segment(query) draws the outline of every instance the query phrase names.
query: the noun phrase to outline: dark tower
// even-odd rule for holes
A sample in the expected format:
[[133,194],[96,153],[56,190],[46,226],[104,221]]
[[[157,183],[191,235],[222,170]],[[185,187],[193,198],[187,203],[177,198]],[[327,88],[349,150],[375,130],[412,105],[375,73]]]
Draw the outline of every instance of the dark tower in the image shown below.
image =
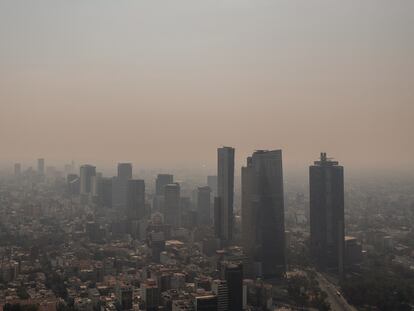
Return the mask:
[[338,165],[338,161],[333,161],[326,157],[326,153],[321,153],[320,160],[314,162],[309,171],[310,181],[310,220],[311,242],[311,253],[318,267],[324,270],[328,269],[337,271],[341,275],[343,271],[344,245],[344,178],[343,167]]
[[218,184],[217,195],[220,199],[220,222],[221,220],[219,237],[223,245],[231,243],[233,236],[233,211],[234,189],[234,163],[235,149],[230,147],[223,147],[218,149]]
[[272,151],[257,151],[248,159],[246,167],[242,167],[242,223],[243,245],[247,258],[247,275],[252,276],[261,276],[267,279],[283,276],[286,270],[285,253],[284,199],[283,182],[282,157],[282,150],[274,150]]
[[207,225],[211,224],[211,218],[210,214],[211,204],[211,191],[210,187],[206,186],[208,187],[199,187],[198,189],[197,204],[197,211],[198,215],[197,219],[197,223],[203,225]]
[[222,269],[223,274],[222,278],[226,281],[228,289],[229,311],[242,311],[243,307],[243,267],[241,263],[225,263]]
[[139,220],[143,219],[146,215],[145,196],[145,184],[144,180],[131,179],[128,180],[127,201],[127,215],[130,220]]

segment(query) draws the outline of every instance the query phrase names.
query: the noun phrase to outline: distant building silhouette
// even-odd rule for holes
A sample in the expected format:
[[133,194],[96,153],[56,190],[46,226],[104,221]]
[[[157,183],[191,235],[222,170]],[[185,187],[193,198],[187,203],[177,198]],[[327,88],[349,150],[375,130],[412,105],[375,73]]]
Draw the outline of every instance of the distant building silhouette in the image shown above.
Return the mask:
[[75,196],[80,194],[80,179],[78,175],[74,174],[68,174],[67,176],[67,180],[68,192],[70,195]]
[[112,206],[112,194],[113,190],[112,190],[114,178],[105,178],[103,177],[99,179],[98,190],[99,204],[104,207],[109,208],[113,207]]
[[158,174],[156,180],[156,195],[164,195],[164,187],[169,184],[172,184],[173,182],[173,175],[167,174]]
[[169,224],[173,227],[180,227],[180,219],[181,215],[180,208],[180,186],[177,182],[172,184],[165,185],[165,195],[164,208],[164,212],[165,224]]
[[143,219],[146,215],[145,196],[145,184],[144,180],[132,179],[128,181],[127,205],[127,214],[130,219],[139,220]]
[[113,207],[119,209],[126,209],[127,205],[128,182],[132,177],[132,163],[118,163],[118,173],[117,177],[113,180],[113,184],[112,188],[113,192],[112,196],[113,202]]
[[211,217],[210,213],[211,207],[211,188],[207,186],[208,187],[200,187],[198,188],[197,199],[197,222],[198,224],[207,225],[211,224]]
[[246,167],[242,167],[242,236],[244,250],[248,260],[246,267],[246,273],[248,277],[253,276],[261,276],[264,278],[271,278],[280,277],[286,272],[285,253],[284,199],[283,184],[282,155],[282,150],[275,150],[271,151],[255,151],[252,156],[248,158]]
[[164,202],[164,190],[166,185],[174,183],[173,182],[173,175],[167,174],[158,174],[155,183],[155,194],[153,198],[153,205],[152,207],[153,211],[162,211],[164,210],[163,206]]
[[215,215],[215,220],[221,223],[215,223],[216,231],[221,242],[226,245],[230,243],[233,237],[233,211],[234,189],[234,158],[235,152],[234,148],[228,147],[224,147],[222,148],[218,148],[218,180],[217,197],[219,198],[220,206],[219,208],[215,207],[215,211],[219,212],[221,215]]
[[338,162],[330,160],[325,153],[321,153],[320,160],[315,162],[309,169],[310,185],[310,220],[311,242],[311,253],[320,269],[332,269],[342,274],[344,261],[344,241],[345,237],[344,230],[344,182],[343,167],[338,165]]
[[92,186],[93,176],[96,176],[96,167],[91,165],[82,165],[80,168],[80,194],[84,195],[88,195],[91,194],[92,190]]
[[211,175],[213,176],[207,176],[207,184],[210,188],[214,196],[217,196],[218,177],[214,175],[215,176]]

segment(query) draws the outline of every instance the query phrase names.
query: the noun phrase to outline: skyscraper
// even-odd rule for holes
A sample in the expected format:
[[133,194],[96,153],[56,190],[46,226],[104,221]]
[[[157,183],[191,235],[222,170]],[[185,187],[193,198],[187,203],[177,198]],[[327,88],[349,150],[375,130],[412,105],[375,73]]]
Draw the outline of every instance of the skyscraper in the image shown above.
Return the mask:
[[209,176],[207,176],[207,185],[210,187],[213,194],[215,197],[217,194],[217,186],[218,180],[217,176],[213,175]]
[[135,220],[139,220],[144,218],[146,214],[145,197],[145,184],[144,180],[132,179],[128,181],[127,204],[127,214],[129,218]]
[[112,186],[113,192],[112,198],[114,203],[112,204],[114,208],[122,209],[126,209],[127,205],[128,179],[129,181],[132,177],[132,163],[119,163],[117,168],[118,172],[117,178],[113,180],[113,188]]
[[246,269],[247,274],[268,278],[281,277],[285,272],[285,242],[284,209],[283,175],[282,164],[282,150],[274,150],[272,151],[255,151],[252,156],[248,158],[246,167],[242,167],[242,227],[243,245],[248,261]]
[[37,160],[37,170],[39,175],[44,175],[45,171],[45,160],[42,158],[41,158]]
[[113,179],[115,178],[106,178],[102,177],[99,181],[98,189],[99,195],[99,204],[104,207],[109,208],[113,207],[112,206],[112,193]]
[[221,148],[218,148],[218,183],[217,196],[219,199],[220,205],[220,209],[214,208],[220,212],[220,217],[215,217],[215,219],[219,219],[220,224],[215,224],[216,228],[219,227],[219,238],[223,244],[227,244],[232,241],[233,227],[233,210],[234,188],[234,158],[235,152],[234,148],[228,147]]
[[338,165],[338,162],[330,160],[325,153],[321,153],[320,160],[315,162],[309,169],[310,185],[310,220],[311,242],[311,253],[319,268],[324,269],[332,269],[342,274],[343,270],[344,250],[344,182],[343,167]]
[[164,202],[164,189],[166,185],[174,183],[173,182],[173,175],[167,174],[158,174],[155,183],[155,194],[153,200],[153,205],[152,207],[153,211],[162,211],[164,210],[163,206]]
[[165,190],[164,211],[165,223],[172,225],[174,227],[179,227],[180,225],[181,212],[180,209],[180,186],[178,183],[176,183],[165,185]]
[[173,175],[167,174],[158,174],[156,180],[156,195],[164,195],[164,187],[169,184],[172,184],[173,182]]
[[222,279],[226,280],[228,291],[229,306],[228,311],[242,311],[243,307],[243,267],[241,263],[235,263],[227,262],[223,263],[222,270]]
[[80,192],[82,195],[86,195],[91,194],[92,188],[92,183],[93,179],[92,176],[96,176],[96,169],[94,166],[90,165],[82,165],[80,168]]
[[226,311],[230,310],[229,307],[229,294],[227,282],[224,280],[214,280],[212,283],[211,288],[212,286],[212,291],[217,297],[217,311]]
[[117,169],[118,173],[117,177],[123,180],[128,180],[132,178],[132,164],[130,163],[119,163]]
[[210,187],[206,186],[208,187],[200,187],[198,188],[197,199],[197,222],[198,224],[207,225],[211,224],[211,217],[210,213],[211,205],[211,191]]

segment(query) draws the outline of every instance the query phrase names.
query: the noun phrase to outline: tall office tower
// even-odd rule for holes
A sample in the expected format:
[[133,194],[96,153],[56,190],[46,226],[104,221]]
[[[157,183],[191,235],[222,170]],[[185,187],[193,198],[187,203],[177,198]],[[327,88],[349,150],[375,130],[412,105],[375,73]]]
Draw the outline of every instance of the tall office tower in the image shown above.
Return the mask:
[[167,174],[158,174],[156,180],[156,195],[164,195],[164,187],[169,184],[172,184],[173,182],[173,175]]
[[110,208],[112,207],[112,192],[113,178],[101,178],[99,181],[98,192],[99,190],[99,202],[103,207]]
[[198,188],[197,201],[197,211],[198,215],[197,218],[197,222],[198,224],[207,225],[211,224],[211,218],[210,214],[211,204],[211,191],[210,187],[206,186],[208,187],[200,187]]
[[217,296],[217,309],[215,310],[222,311],[229,311],[229,296],[228,285],[226,281],[224,280],[213,280],[212,284],[211,285],[212,292]]
[[311,242],[311,252],[319,268],[336,270],[341,275],[343,271],[344,249],[344,178],[343,167],[338,165],[338,161],[333,161],[326,157],[326,153],[321,153],[320,160],[315,162],[309,169],[310,185],[310,220]]
[[112,204],[114,208],[122,209],[126,209],[127,205],[128,180],[132,179],[132,163],[119,163],[117,168],[118,174],[113,184],[113,204]]
[[218,148],[218,180],[217,197],[220,198],[220,222],[221,220],[219,237],[223,245],[231,242],[233,230],[233,209],[234,187],[234,158],[235,152],[234,148],[228,147]]
[[217,186],[218,180],[217,176],[213,175],[215,176],[207,176],[207,184],[210,188],[214,196],[218,195],[217,194]]
[[286,272],[285,261],[285,242],[284,209],[283,175],[282,166],[282,150],[275,150],[273,151],[255,151],[252,156],[247,159],[247,166],[242,168],[242,234],[244,251],[247,257],[246,273],[249,277],[254,276],[261,276],[266,279],[278,277],[282,276]]
[[92,196],[96,199],[98,199],[100,190],[99,188],[100,186],[100,181],[102,178],[102,173],[97,172],[95,176],[92,176],[91,181],[91,192]]
[[95,167],[91,165],[82,165],[80,168],[80,193],[84,195],[89,194],[91,194],[92,188],[92,183],[93,179],[92,176],[96,176],[96,167]]
[[127,215],[130,220],[139,220],[143,219],[146,215],[145,196],[145,184],[144,180],[132,179],[128,181],[127,202]]
[[160,211],[160,212],[164,210],[163,206],[164,202],[164,187],[169,184],[173,184],[173,175],[167,174],[158,174],[155,183],[155,194],[153,198],[153,202],[152,209],[154,211]]
[[38,159],[37,162],[38,174],[40,175],[44,175],[45,171],[45,160],[42,158]]
[[69,174],[67,175],[67,179],[68,193],[71,195],[79,195],[80,191],[80,180],[78,175],[74,174]]
[[221,228],[222,221],[221,220],[222,213],[221,212],[221,200],[219,197],[215,197],[214,200],[214,227],[215,237],[218,239],[220,239],[222,229]]
[[21,174],[21,164],[19,163],[15,163],[14,166],[14,175],[16,176],[20,176]]
[[130,163],[119,163],[117,169],[118,173],[117,177],[123,180],[128,180],[132,178],[132,164]]
[[243,267],[241,263],[232,263],[228,262],[223,265],[222,272],[222,278],[226,281],[228,290],[229,306],[228,311],[242,311],[243,307]]
[[172,225],[174,227],[180,227],[180,219],[181,215],[180,210],[180,186],[177,182],[172,184],[167,184],[164,189],[165,194],[164,209],[164,213],[165,223]]

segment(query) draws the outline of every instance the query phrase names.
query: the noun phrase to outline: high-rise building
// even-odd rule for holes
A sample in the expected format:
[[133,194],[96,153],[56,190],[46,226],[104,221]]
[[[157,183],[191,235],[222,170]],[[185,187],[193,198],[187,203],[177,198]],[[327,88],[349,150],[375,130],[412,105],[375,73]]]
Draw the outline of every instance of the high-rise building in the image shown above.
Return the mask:
[[118,173],[117,177],[123,180],[128,180],[132,178],[132,164],[130,163],[119,163],[117,169]]
[[212,284],[211,285],[212,292],[217,296],[217,310],[220,311],[229,311],[229,296],[228,285],[226,281],[224,280],[213,280]]
[[145,184],[144,180],[132,179],[128,181],[127,204],[127,214],[130,219],[138,220],[142,219],[146,216],[145,195]]
[[44,175],[45,171],[45,160],[42,158],[41,158],[37,160],[37,170],[39,175]]
[[113,192],[112,196],[113,202],[113,207],[120,209],[126,209],[127,205],[128,179],[129,181],[132,177],[132,163],[119,163],[117,168],[118,172],[117,178],[113,180],[113,186],[112,188]]
[[16,176],[20,176],[21,174],[21,164],[19,163],[15,163],[14,166],[14,175]]
[[80,193],[83,195],[87,195],[91,194],[92,188],[92,183],[93,179],[92,176],[96,176],[96,167],[91,165],[82,165],[80,168]]
[[180,186],[178,183],[169,184],[164,187],[164,193],[165,198],[164,203],[164,211],[165,223],[172,225],[172,227],[179,227],[180,225],[181,214],[180,207]]
[[113,178],[107,178],[103,177],[99,179],[98,190],[99,204],[104,207],[109,208],[113,207],[112,206],[112,192]]
[[102,173],[97,172],[95,176],[92,176],[91,181],[91,195],[96,199],[98,199],[100,190],[99,188],[100,186],[100,182],[102,178]]
[[246,269],[246,273],[250,278],[251,274],[265,278],[281,277],[285,272],[285,242],[284,209],[283,175],[282,164],[282,150],[274,150],[272,151],[255,151],[252,156],[248,158],[246,167],[242,167],[242,237],[244,250],[248,259]]
[[152,209],[154,211],[163,211],[164,209],[163,204],[164,206],[164,189],[166,185],[174,183],[173,182],[173,175],[167,174],[158,174],[155,183],[155,194],[153,198],[153,202]]
[[207,225],[211,224],[211,217],[210,213],[211,207],[211,191],[210,187],[206,186],[208,187],[200,187],[198,188],[197,199],[197,211],[198,215],[197,220],[198,224]]
[[158,309],[160,302],[160,291],[158,286],[155,280],[153,279],[149,279],[144,282],[142,282],[140,287],[141,293],[141,297],[145,305],[145,310],[150,311],[155,310],[153,311],[158,310]]
[[79,195],[80,191],[80,179],[78,175],[74,174],[68,174],[67,176],[67,180],[68,192],[69,194],[74,196]]
[[335,270],[342,275],[344,260],[344,242],[345,238],[344,229],[344,178],[343,167],[338,165],[338,162],[330,160],[325,153],[321,153],[320,160],[315,162],[309,169],[310,185],[310,220],[311,242],[311,253],[319,268]]
[[217,197],[215,197],[214,200],[214,227],[215,237],[218,239],[220,239],[221,231],[222,231],[221,227],[222,223],[221,219],[222,215],[221,208],[221,198]]
[[223,264],[222,271],[222,277],[226,282],[228,290],[229,307],[228,310],[231,311],[242,311],[243,307],[243,267],[241,263],[233,263],[229,262]]
[[213,175],[209,176],[207,176],[207,184],[210,188],[214,196],[218,195],[217,194],[217,190],[218,180],[217,176]]
[[218,148],[218,178],[217,197],[220,198],[220,227],[219,238],[223,244],[231,243],[233,231],[233,211],[234,189],[234,158],[235,152],[234,148],[228,147],[224,147],[222,148]]
[[173,175],[167,174],[158,174],[156,180],[156,195],[164,195],[164,187],[169,184],[172,184],[173,182]]

